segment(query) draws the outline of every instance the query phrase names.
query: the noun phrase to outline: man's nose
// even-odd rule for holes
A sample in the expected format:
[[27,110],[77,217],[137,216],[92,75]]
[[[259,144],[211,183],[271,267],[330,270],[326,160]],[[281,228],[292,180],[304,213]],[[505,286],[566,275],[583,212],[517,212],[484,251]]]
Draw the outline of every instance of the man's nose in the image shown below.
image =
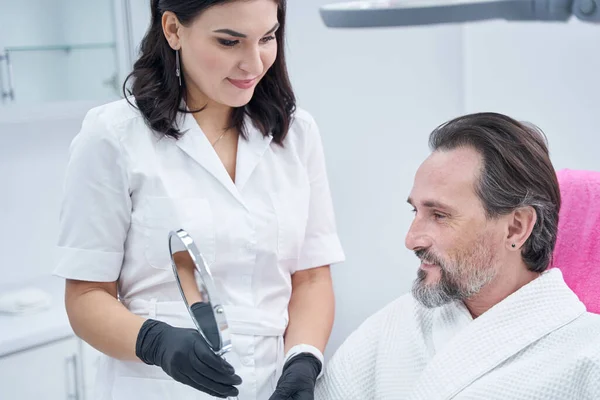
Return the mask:
[[431,237],[427,233],[422,225],[421,221],[419,221],[417,216],[413,221],[405,238],[405,245],[409,250],[414,251],[430,247],[432,243]]

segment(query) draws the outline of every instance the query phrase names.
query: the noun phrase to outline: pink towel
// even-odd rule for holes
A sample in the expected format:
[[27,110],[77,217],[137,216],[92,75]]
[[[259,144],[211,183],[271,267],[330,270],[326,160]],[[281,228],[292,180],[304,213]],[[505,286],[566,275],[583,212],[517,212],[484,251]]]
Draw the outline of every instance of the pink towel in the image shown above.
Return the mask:
[[590,171],[579,171],[566,169],[557,172],[562,200],[562,204],[559,214],[559,224],[556,247],[553,256],[553,266],[560,269],[568,286],[574,291],[586,306],[589,312],[600,314],[600,172]]

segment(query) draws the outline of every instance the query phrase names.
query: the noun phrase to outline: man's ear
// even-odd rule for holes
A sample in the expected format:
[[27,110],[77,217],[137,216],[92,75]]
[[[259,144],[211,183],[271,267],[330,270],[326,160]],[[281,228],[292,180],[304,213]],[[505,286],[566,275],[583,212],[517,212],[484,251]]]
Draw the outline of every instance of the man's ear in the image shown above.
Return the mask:
[[181,46],[180,41],[180,29],[181,25],[178,19],[174,13],[170,11],[166,11],[162,16],[162,28],[166,39],[170,46],[174,50],[179,50]]
[[506,240],[506,247],[511,250],[516,250],[521,248],[530,236],[537,220],[537,214],[534,208],[530,206],[525,207],[521,207],[512,212],[508,221],[508,234]]

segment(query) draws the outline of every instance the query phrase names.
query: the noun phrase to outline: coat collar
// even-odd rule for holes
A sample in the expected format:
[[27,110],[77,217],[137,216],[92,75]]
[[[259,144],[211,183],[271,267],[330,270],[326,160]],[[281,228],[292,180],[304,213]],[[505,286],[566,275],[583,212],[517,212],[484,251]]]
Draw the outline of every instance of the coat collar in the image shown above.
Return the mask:
[[272,141],[272,135],[265,136],[253,123],[249,117],[246,117],[245,124],[247,139],[240,138],[238,145],[236,168],[236,180],[235,184],[241,192],[248,181],[265,154]]
[[457,332],[449,341],[440,352],[435,355],[421,375],[409,399],[450,399],[481,377],[514,355],[548,334],[571,322],[586,312],[585,307],[565,283],[559,269],[551,269],[517,291]]
[[178,147],[208,172],[238,201],[245,206],[241,193],[244,186],[259,163],[270,144],[272,139],[271,134],[265,137],[253,124],[250,118],[246,117],[245,123],[247,135],[247,140],[240,137],[238,144],[236,166],[236,183],[232,181],[217,153],[196,121],[192,114],[186,113],[178,113],[178,125],[184,134],[176,143]]

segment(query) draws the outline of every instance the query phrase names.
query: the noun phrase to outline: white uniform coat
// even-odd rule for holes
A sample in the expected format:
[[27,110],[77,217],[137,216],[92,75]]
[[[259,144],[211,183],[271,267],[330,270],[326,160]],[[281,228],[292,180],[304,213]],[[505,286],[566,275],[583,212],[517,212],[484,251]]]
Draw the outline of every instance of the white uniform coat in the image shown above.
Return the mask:
[[[135,314],[164,321],[175,326],[193,326],[174,280],[168,248],[168,231],[183,228],[190,233],[208,263],[222,297],[232,333],[233,351],[226,357],[244,381],[240,389],[240,400],[267,399],[274,389],[284,358],[283,335],[288,322],[288,304],[291,294],[291,274],[297,271],[344,261],[344,254],[337,235],[320,134],[314,121],[306,111],[298,110],[283,148],[262,135],[247,118],[248,141],[239,139],[235,184],[231,179],[215,151],[191,114],[180,114],[180,128],[187,132],[182,139],[158,138],[145,124],[140,112],[122,100],[91,110],[85,118],[80,132],[72,142],[60,220],[59,259],[55,274],[66,278],[99,282],[118,281],[119,300]],[[168,400],[209,399],[207,395],[174,381],[158,367],[103,357],[96,385],[96,400]]]
[[368,319],[344,343],[333,356],[317,386],[316,400],[444,400],[448,399],[473,400],[600,400],[600,316],[586,312],[585,307],[564,282],[560,270],[552,269],[519,290],[474,320],[462,302],[457,302],[434,309],[427,309],[415,301],[410,294],[402,297]]

